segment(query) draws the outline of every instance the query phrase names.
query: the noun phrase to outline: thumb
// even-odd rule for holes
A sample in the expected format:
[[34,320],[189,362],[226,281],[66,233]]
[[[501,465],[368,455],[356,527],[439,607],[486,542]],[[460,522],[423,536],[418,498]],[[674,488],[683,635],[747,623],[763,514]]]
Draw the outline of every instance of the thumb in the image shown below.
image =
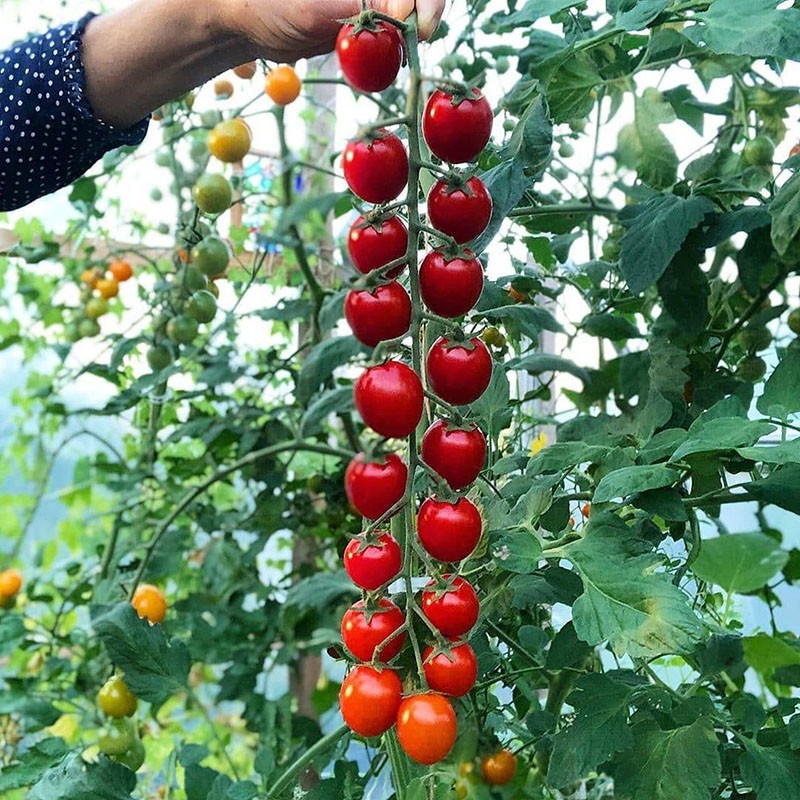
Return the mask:
[[419,33],[421,38],[426,39],[432,35],[438,25],[444,10],[444,0],[395,0],[378,0],[372,4],[378,10],[397,19],[404,20],[414,11],[416,6]]

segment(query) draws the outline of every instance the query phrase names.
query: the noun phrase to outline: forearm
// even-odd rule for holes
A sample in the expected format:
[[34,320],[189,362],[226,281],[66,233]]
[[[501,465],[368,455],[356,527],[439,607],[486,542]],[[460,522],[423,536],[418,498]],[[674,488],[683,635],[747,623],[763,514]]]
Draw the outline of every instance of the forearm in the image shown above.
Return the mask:
[[86,76],[88,98],[97,116],[107,123],[119,128],[129,127],[164,103],[177,97],[230,67],[253,58],[253,46],[243,38],[230,33],[224,17],[216,11],[218,4],[208,0],[140,0],[128,6],[93,19],[84,33],[82,53]]

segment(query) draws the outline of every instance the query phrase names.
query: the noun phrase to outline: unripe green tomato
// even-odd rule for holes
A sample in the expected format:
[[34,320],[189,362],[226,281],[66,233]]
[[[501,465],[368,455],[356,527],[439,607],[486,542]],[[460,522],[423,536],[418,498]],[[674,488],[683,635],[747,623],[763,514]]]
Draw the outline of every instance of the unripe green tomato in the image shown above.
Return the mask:
[[789,314],[787,319],[787,323],[791,331],[796,334],[800,335],[800,308],[794,308]]
[[501,56],[496,59],[495,64],[495,69],[498,74],[505,74],[510,67],[510,61],[508,57],[504,56]]
[[79,323],[71,323],[65,326],[64,334],[67,341],[74,342],[78,341],[81,338],[80,327]]
[[218,215],[230,208],[232,201],[232,188],[230,183],[222,174],[204,174],[198,179],[193,188],[192,192],[195,203],[202,212],[212,215]]
[[221,122],[223,118],[221,113],[215,109],[203,111],[201,114],[200,118],[202,126],[208,128],[212,128],[220,122]]
[[201,323],[207,323],[213,320],[217,311],[217,303],[213,294],[207,290],[201,290],[192,295],[187,305],[186,313]]
[[214,276],[222,274],[227,267],[230,259],[230,251],[227,244],[220,238],[212,235],[206,237],[196,244],[191,253],[191,260],[194,266],[207,276]]
[[177,343],[186,344],[192,342],[197,335],[199,327],[196,319],[185,314],[180,314],[171,319],[167,324],[166,331],[168,338]]
[[119,719],[112,719],[102,728],[98,737],[98,746],[100,751],[108,755],[118,756],[128,751],[136,739],[135,723],[131,719],[123,717]]
[[172,158],[171,153],[166,150],[161,150],[156,153],[155,161],[158,166],[165,167],[169,167],[172,163]]
[[772,344],[772,334],[766,326],[748,326],[741,330],[737,337],[739,344],[744,350],[758,352],[766,349]]
[[188,265],[177,273],[176,278],[176,285],[187,292],[192,293],[206,289],[208,286],[208,277],[194,265]]
[[517,121],[511,118],[505,118],[502,123],[504,131],[509,132],[514,131],[517,126]]
[[138,703],[137,699],[128,688],[123,679],[120,675],[113,675],[100,689],[97,696],[97,702],[100,709],[105,715],[115,718],[130,717],[135,713]]
[[565,141],[560,144],[559,149],[559,155],[563,158],[571,158],[574,154],[574,146],[569,142]]
[[101,331],[99,323],[94,319],[82,319],[78,326],[78,331],[81,338],[90,338],[99,335]]
[[587,121],[582,118],[575,118],[568,122],[569,126],[573,132],[580,133],[584,132],[587,126]]
[[743,154],[745,162],[752,166],[767,166],[773,164],[774,152],[774,144],[770,138],[764,135],[759,135],[745,144]]
[[501,348],[505,346],[507,342],[506,338],[498,328],[494,326],[489,326],[480,334],[480,338],[487,344],[497,348]]
[[568,172],[566,168],[562,167],[556,167],[551,170],[553,177],[559,180],[565,180],[568,176]]
[[101,297],[93,297],[86,303],[85,310],[86,315],[89,319],[94,320],[107,313],[110,308],[106,299]]
[[119,755],[113,757],[116,761],[129,768],[132,772],[137,772],[143,764],[145,759],[145,749],[143,744],[139,738],[135,738],[130,748],[125,752]]
[[158,187],[151,189],[150,196],[153,201],[158,202],[163,199],[163,193]]
[[766,373],[767,366],[764,360],[757,356],[747,356],[738,363],[735,373],[736,377],[746,382],[755,383],[761,380]]
[[146,358],[149,366],[154,373],[162,370],[169,366],[173,360],[173,355],[170,349],[166,345],[158,344],[153,346],[148,350]]
[[619,240],[612,238],[603,241],[601,252],[602,258],[606,261],[613,262],[618,260],[621,253],[621,248]]
[[170,232],[170,226],[166,223],[162,223],[164,222],[158,224],[156,228],[157,232],[163,235],[168,235]]

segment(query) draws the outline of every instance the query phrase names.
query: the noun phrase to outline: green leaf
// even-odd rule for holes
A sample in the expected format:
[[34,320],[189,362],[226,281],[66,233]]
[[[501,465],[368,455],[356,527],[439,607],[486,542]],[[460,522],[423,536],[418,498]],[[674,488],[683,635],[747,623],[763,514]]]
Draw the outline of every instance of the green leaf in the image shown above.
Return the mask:
[[15,651],[25,637],[26,631],[22,616],[14,613],[4,612],[0,617],[0,655],[6,655]]
[[541,546],[536,536],[528,531],[522,530],[517,532],[511,532],[501,535],[492,546],[492,553],[496,564],[502,569],[508,572],[523,574],[531,573],[535,571],[542,556]]
[[481,176],[492,198],[492,211],[490,221],[486,229],[472,244],[472,249],[478,253],[484,250],[494,237],[504,222],[510,210],[516,206],[524,194],[542,176],[549,161],[553,138],[553,128],[547,109],[541,97],[537,97],[523,113],[504,151],[504,160]]
[[702,541],[699,555],[693,563],[691,569],[700,579],[716,584],[729,593],[734,592],[746,593],[760,588],[785,566],[789,554],[780,547],[772,538],[760,533],[739,533]]
[[684,35],[697,44],[703,43],[716,53],[740,55],[751,57],[770,57],[800,60],[800,10],[793,8],[776,10],[780,0],[715,0],[706,11],[696,13],[694,18],[698,23],[684,29]]
[[339,387],[325,393],[311,402],[302,418],[300,429],[301,437],[307,437],[316,433],[320,429],[320,425],[330,414],[350,411],[353,407],[353,392],[352,387]]
[[349,579],[345,571],[341,570],[333,573],[317,573],[296,583],[287,591],[285,601],[282,607],[282,614],[286,615],[309,610],[322,611],[335,605],[336,601],[345,596],[358,594],[358,590]]
[[587,117],[595,103],[594,89],[604,81],[589,55],[569,50],[562,52],[545,62],[534,67],[531,72],[545,86],[545,93],[552,120],[556,123],[563,123],[575,118]]
[[539,19],[552,16],[562,10],[581,4],[582,0],[528,0],[522,8],[510,14],[495,14],[492,19],[498,33],[508,32],[518,28],[526,28]]
[[91,609],[93,626],[114,664],[124,670],[126,684],[136,696],[157,706],[162,705],[170,696],[186,687],[191,663],[189,652],[183,642],[175,639],[168,643],[161,625],[152,625],[145,619],[140,619],[130,603],[121,603],[109,608],[96,606]]
[[104,756],[95,764],[84,762],[78,753],[71,753],[61,763],[45,772],[31,789],[28,795],[28,800],[130,800],[131,792],[136,788],[136,776],[131,770]]
[[617,5],[616,20],[617,27],[629,31],[643,30],[670,4],[670,0],[620,0]]
[[777,668],[800,665],[800,642],[794,638],[771,637],[765,633],[743,638],[743,645],[745,662],[768,679]]
[[651,551],[651,544],[639,539],[618,517],[607,514],[592,515],[583,539],[562,548],[565,557],[572,562],[582,578],[585,591],[573,605],[573,621],[579,637],[590,644],[595,645],[607,640],[618,655],[627,653],[633,657],[646,657],[691,651],[701,632],[701,624],[689,606],[686,595],[673,585],[667,574],[655,572],[662,558]]
[[589,335],[601,338],[605,338],[615,341],[625,340],[631,338],[643,338],[636,326],[625,318],[608,313],[590,315],[584,318],[582,325],[583,331]]
[[798,488],[800,484],[800,464],[790,464],[778,468],[766,478],[747,484],[744,487],[750,495],[764,503],[770,503],[799,515],[800,513],[800,492]]
[[593,498],[593,503],[603,503],[618,498],[624,499],[632,495],[643,491],[671,486],[680,479],[681,475],[679,471],[664,465],[648,465],[627,467],[613,471],[603,477],[595,490]]
[[620,222],[628,229],[621,241],[621,256],[620,267],[632,293],[637,294],[654,284],[662,275],[692,229],[699,224],[707,213],[713,210],[713,206],[709,200],[703,197],[682,198],[671,194],[654,198],[643,205],[626,207],[620,213]]
[[537,374],[560,371],[569,373],[577,377],[585,383],[589,383],[589,373],[583,368],[578,366],[568,359],[545,353],[533,353],[528,355],[524,355],[510,360],[506,366],[508,370],[517,371],[526,371],[532,374]]
[[548,783],[557,789],[577,782],[590,772],[595,770],[616,752],[630,747],[633,741],[628,722],[629,709],[633,692],[643,684],[633,674],[612,672],[605,674],[592,674],[581,676],[568,697],[568,702],[575,710],[575,720],[555,735],[553,749],[547,776]]
[[785,747],[762,747],[751,739],[745,739],[745,752],[739,761],[743,779],[752,786],[759,800],[788,800],[797,796],[797,788],[800,783],[800,753]]
[[778,254],[785,255],[800,230],[800,173],[796,173],[780,187],[769,206],[769,211],[772,218],[771,237],[773,245]]
[[776,417],[785,420],[793,413],[800,411],[800,382],[797,377],[800,373],[800,352],[796,350],[787,350],[780,362],[766,382],[762,396],[757,399],[757,409],[766,416]]
[[779,464],[800,463],[800,437],[776,445],[772,446],[744,447],[736,450],[744,458],[759,462],[774,464]]
[[0,771],[0,792],[6,792],[28,786],[36,782],[45,771],[63,759],[67,752],[66,745],[62,739],[51,737],[34,744],[23,756],[21,762],[3,767]]
[[670,461],[678,461],[687,456],[698,453],[726,451],[755,444],[761,437],[773,432],[776,428],[768,423],[743,419],[739,417],[724,417],[710,420],[706,423],[696,428],[697,421],[690,427],[689,436],[683,444],[677,448]]
[[632,727],[634,746],[628,750],[617,754],[610,769],[615,781],[615,787],[620,796],[632,800],[711,800],[711,790],[717,788],[722,777],[718,745],[713,723],[708,717],[700,716],[691,725],[662,731],[654,720],[646,718]]
[[364,346],[352,336],[342,336],[323,341],[311,350],[303,365],[297,380],[297,398],[300,403],[307,404],[320,386],[325,381],[331,376],[336,368],[348,362],[357,356],[366,352]]
[[346,197],[346,193],[330,193],[321,195],[315,195],[296,201],[282,213],[275,232],[278,236],[286,234],[292,226],[299,224],[315,214],[325,219],[342,197]]
[[563,332],[563,328],[549,310],[529,304],[514,304],[488,310],[482,314],[488,319],[494,321],[512,320],[518,324],[521,332],[535,343],[542,330],[557,332]]

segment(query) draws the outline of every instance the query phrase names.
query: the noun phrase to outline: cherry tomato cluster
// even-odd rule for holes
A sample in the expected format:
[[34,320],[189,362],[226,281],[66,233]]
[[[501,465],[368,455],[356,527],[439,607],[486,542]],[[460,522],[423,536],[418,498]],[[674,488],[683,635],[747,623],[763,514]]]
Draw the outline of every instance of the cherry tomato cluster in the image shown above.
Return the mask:
[[137,712],[138,700],[128,687],[120,674],[114,674],[100,689],[97,696],[97,703],[101,712],[108,718],[98,737],[98,747],[101,752],[135,772],[143,765],[145,757],[145,751],[135,722],[131,718]]
[[95,268],[88,268],[80,275],[81,297],[81,308],[77,317],[67,325],[66,332],[68,340],[74,341],[99,335],[101,329],[98,320],[109,311],[109,300],[118,296],[121,283],[130,279],[133,275],[133,269],[130,263],[123,259],[114,259],[108,265],[107,269]]
[[16,569],[11,568],[0,571],[0,608],[10,608],[14,605],[17,595],[21,589],[23,581],[22,574]]
[[[412,489],[408,466],[396,453],[374,450],[355,455],[345,473],[345,490],[352,507],[369,522],[366,531],[348,544],[344,554],[345,570],[366,596],[346,610],[340,628],[347,653],[360,663],[349,671],[340,690],[340,705],[345,722],[359,735],[376,737],[396,725],[399,742],[408,755],[419,763],[433,764],[449,754],[457,734],[457,718],[451,699],[470,692],[477,678],[477,657],[465,639],[479,618],[479,601],[474,587],[451,567],[436,568],[432,560],[457,565],[472,554],[481,536],[483,523],[478,507],[462,493],[477,479],[487,457],[485,436],[475,423],[462,424],[460,413],[451,407],[472,404],[487,390],[492,374],[492,357],[482,340],[463,336],[454,324],[454,334],[439,337],[430,348],[422,366],[434,406],[452,409],[455,420],[436,418],[428,428],[411,463],[424,465],[441,491],[420,503],[415,531],[405,531],[403,547],[383,524],[405,504]],[[378,124],[347,144],[343,154],[343,176],[354,195],[375,207],[360,214],[347,235],[347,251],[366,288],[348,292],[344,314],[356,338],[370,347],[401,342],[422,319],[400,277],[417,251],[401,209],[417,197],[393,203],[407,189],[410,158],[399,136]],[[491,217],[491,200],[484,183],[474,175],[425,165],[442,176],[433,186],[427,198],[428,230],[436,240],[419,268],[419,298],[432,313],[449,321],[467,314],[477,302],[483,287],[483,269],[474,252],[462,247],[485,231]],[[389,358],[367,368],[354,383],[354,403],[365,424],[382,438],[403,439],[414,434],[423,416],[426,394],[420,374],[398,358]],[[436,89],[425,105],[421,131],[433,155],[450,165],[472,162],[487,144],[492,126],[492,109],[479,90],[448,90]],[[336,45],[342,72],[353,89],[368,92],[384,90],[395,80],[403,59],[404,41],[396,26],[368,10],[341,28]],[[422,691],[405,695],[398,671],[387,666],[403,650],[417,612],[425,619],[434,639],[420,654]],[[405,611],[385,594],[386,587],[399,575],[417,548],[431,572],[418,600],[407,596]]]

